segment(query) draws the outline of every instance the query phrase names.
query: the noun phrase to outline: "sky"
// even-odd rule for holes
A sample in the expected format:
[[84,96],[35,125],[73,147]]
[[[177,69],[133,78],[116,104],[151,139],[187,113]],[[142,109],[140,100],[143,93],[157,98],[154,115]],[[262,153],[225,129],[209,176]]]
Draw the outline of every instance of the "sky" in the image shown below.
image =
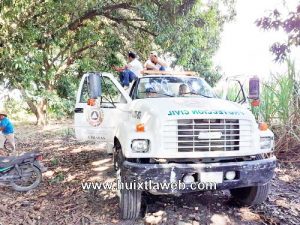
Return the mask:
[[[256,20],[266,15],[272,10],[276,8],[280,11],[294,10],[299,0],[286,0],[285,2],[286,6],[283,6],[283,0],[237,0],[236,7],[237,16],[234,21],[225,24],[223,32],[221,36],[221,45],[214,58],[214,65],[220,67],[225,76],[242,75],[246,75],[250,76],[255,75],[267,80],[271,73],[281,73],[286,71],[286,64],[281,65],[274,62],[274,56],[269,50],[270,46],[275,42],[285,41],[287,37],[284,32],[264,31],[258,28],[255,24]],[[300,69],[300,47],[292,49],[292,57],[295,61],[298,72]]]

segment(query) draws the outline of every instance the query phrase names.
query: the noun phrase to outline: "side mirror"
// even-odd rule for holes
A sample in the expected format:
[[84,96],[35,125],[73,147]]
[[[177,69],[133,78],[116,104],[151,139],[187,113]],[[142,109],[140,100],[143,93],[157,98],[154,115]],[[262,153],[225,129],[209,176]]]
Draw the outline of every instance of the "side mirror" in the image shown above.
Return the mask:
[[254,100],[258,100],[260,96],[259,86],[260,86],[259,84],[260,82],[258,77],[256,76],[255,76],[249,79],[249,94],[248,98]]
[[101,75],[96,73],[90,73],[88,77],[88,79],[89,95],[90,99],[96,99],[101,96],[102,92],[101,87]]

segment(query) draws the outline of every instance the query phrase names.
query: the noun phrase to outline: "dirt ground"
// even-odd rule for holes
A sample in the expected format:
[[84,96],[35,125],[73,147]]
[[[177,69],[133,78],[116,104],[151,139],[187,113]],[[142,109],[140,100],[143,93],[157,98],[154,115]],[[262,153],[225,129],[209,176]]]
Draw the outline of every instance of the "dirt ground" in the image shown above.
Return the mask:
[[143,209],[144,213],[137,221],[119,221],[118,198],[115,191],[102,190],[98,191],[83,191],[81,183],[85,181],[113,182],[115,177],[112,165],[112,158],[98,145],[87,143],[78,143],[74,138],[74,133],[71,123],[57,123],[42,129],[31,125],[17,126],[18,152],[41,150],[44,154],[44,162],[48,169],[44,176],[43,183],[36,189],[26,193],[15,192],[6,187],[0,187],[0,225],[22,224],[61,225],[65,224],[72,225],[115,224],[140,225],[150,220],[155,221],[159,224],[193,225],[202,224],[222,225],[229,224],[247,224],[251,225],[266,224],[276,225],[281,224],[300,224],[300,200],[299,196],[300,180],[300,174],[299,165],[291,164],[279,164],[276,170],[276,176],[272,182],[272,188],[270,196],[264,204],[254,207],[241,207],[232,201],[227,191],[221,191],[186,194],[180,197],[152,196],[143,197],[149,206]]

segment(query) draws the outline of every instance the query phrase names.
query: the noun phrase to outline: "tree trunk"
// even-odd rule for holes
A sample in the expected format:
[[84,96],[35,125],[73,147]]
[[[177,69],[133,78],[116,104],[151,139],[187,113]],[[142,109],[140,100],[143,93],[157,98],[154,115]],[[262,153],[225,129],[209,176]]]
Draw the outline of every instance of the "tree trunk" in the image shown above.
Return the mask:
[[27,98],[26,101],[31,110],[35,115],[37,119],[36,125],[46,125],[48,121],[47,120],[47,115],[46,111],[47,107],[47,100],[45,99],[43,99],[39,102],[35,104],[34,103],[31,99]]
[[35,114],[37,118],[37,125],[43,125],[43,126],[47,124],[48,123],[47,118],[47,101],[48,100],[44,99],[36,105],[36,114]]
[[21,92],[26,102],[30,109],[35,115],[37,119],[36,125],[46,125],[48,121],[47,120],[47,108],[48,102],[47,100],[43,98],[38,102],[37,103],[33,101],[30,97],[29,98],[24,90],[25,89],[20,89]]

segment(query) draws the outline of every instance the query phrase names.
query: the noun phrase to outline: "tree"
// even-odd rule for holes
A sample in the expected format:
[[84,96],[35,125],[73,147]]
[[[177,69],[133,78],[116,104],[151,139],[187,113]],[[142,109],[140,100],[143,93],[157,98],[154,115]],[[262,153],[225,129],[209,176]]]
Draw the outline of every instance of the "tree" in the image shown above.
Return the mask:
[[281,43],[277,42],[273,44],[270,50],[274,53],[276,57],[275,60],[281,62],[286,59],[291,47],[296,45],[296,47],[300,45],[300,5],[299,3],[295,10],[290,12],[287,17],[282,16],[282,14],[276,9],[271,12],[268,16],[261,18],[256,21],[257,26],[265,30],[270,30],[272,29],[277,30],[281,29],[285,31],[288,35],[288,39],[286,43]]
[[[220,4],[220,1],[212,1],[206,5],[200,3],[193,5],[191,4],[198,1],[186,1],[186,4],[176,8],[173,12],[162,20],[159,21],[164,24],[168,24],[168,26],[164,26],[160,25],[161,28],[159,37],[157,35],[156,42],[166,51],[172,53],[176,60],[174,61],[173,65],[181,65],[186,69],[196,71],[212,85],[214,85],[221,77],[217,70],[212,70],[212,57],[218,48],[220,43],[220,34],[224,23],[230,20],[235,16],[234,5],[234,1],[224,1],[223,8],[227,7],[227,15],[222,14],[219,10],[218,4]],[[167,2],[161,7],[172,9],[172,2]],[[176,26],[173,25],[175,22]]]
[[[211,1],[210,5],[203,5],[199,0],[158,0],[154,1],[122,0],[79,0],[75,1],[69,0],[38,0],[34,1],[28,0],[6,0],[1,2],[0,21],[0,81],[6,79],[12,87],[19,89],[31,110],[37,116],[37,124],[45,124],[47,120],[46,116],[49,109],[54,104],[54,99],[63,98],[69,98],[76,95],[70,87],[76,87],[76,82],[84,71],[110,71],[113,64],[122,64],[122,56],[129,50],[136,50],[144,61],[154,45],[176,56],[176,63],[182,65],[188,69],[194,69],[208,77],[214,75],[213,79],[207,79],[213,83],[218,78],[211,72],[211,57],[218,46],[219,35],[222,24],[228,15],[221,15],[218,10],[218,1]],[[224,0],[227,5],[233,5],[232,1]],[[202,11],[205,6],[208,10]]]

